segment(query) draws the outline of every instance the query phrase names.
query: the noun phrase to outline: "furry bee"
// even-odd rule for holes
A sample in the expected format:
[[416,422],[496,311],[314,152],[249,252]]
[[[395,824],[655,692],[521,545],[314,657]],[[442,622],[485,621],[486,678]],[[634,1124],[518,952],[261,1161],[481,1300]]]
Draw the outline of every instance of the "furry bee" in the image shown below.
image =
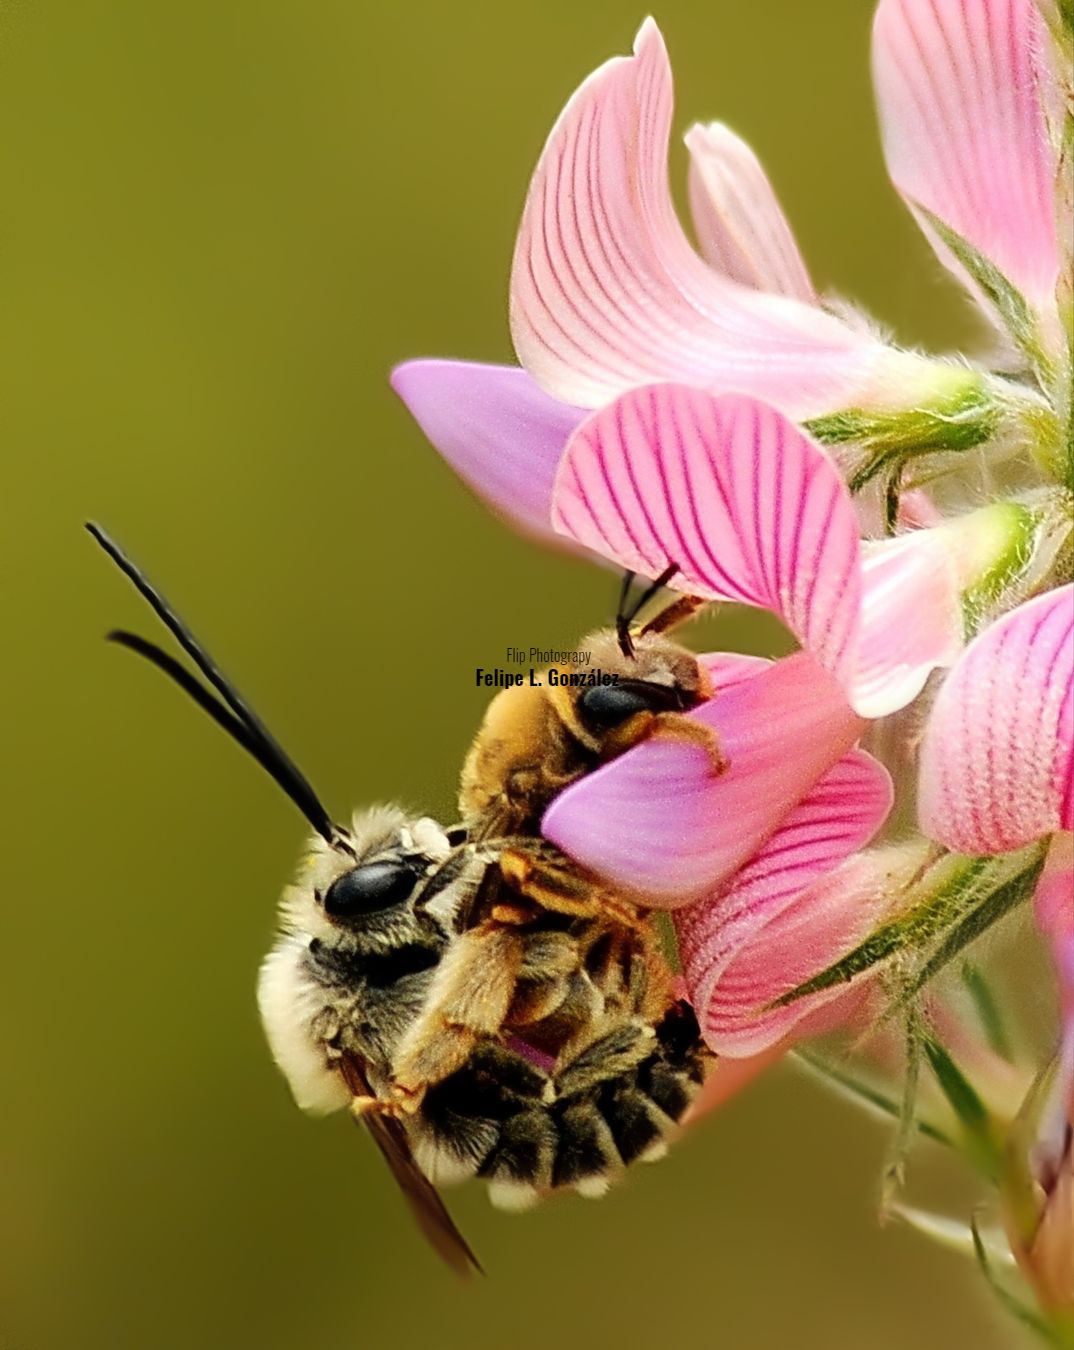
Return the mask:
[[[262,967],[258,998],[270,1046],[301,1107],[318,1112],[348,1107],[371,1131],[426,1235],[441,1255],[461,1274],[479,1267],[432,1185],[477,1175],[488,1180],[493,1201],[515,1207],[557,1188],[597,1194],[632,1161],[658,1156],[701,1082],[705,1061],[693,1012],[670,994],[670,972],[651,942],[608,932],[579,901],[596,887],[544,840],[475,840],[389,806],[360,813],[349,830],[333,823],[305,777],[159,593],[103,532],[90,525],[92,535],[140,591],[206,680],[207,686],[156,644],[122,630],[108,635],[160,668],[260,763],[305,815],[315,832],[305,870],[283,898],[281,937]],[[403,1113],[392,1110],[401,1065],[417,1066],[422,1090]],[[535,903],[527,894],[533,861],[540,862],[545,887],[559,887],[560,908]],[[457,973],[470,967],[473,949],[486,953],[490,932],[497,948],[482,977],[462,990]],[[438,1034],[427,1036],[423,1019],[432,1005]]]
[[[545,923],[520,936],[513,1006],[487,1034],[470,1027],[462,1052],[430,1064],[434,1080],[418,1109],[400,1117],[408,1145],[420,1171],[437,1186],[481,1176],[498,1206],[515,1209],[560,1188],[598,1195],[635,1160],[658,1157],[701,1082],[703,1066],[696,1024],[688,1005],[674,1000],[651,1021],[652,962],[626,966],[608,950],[594,951],[582,936]],[[353,857],[315,839],[307,867],[283,898],[283,935],[263,965],[258,999],[271,1048],[301,1107],[320,1112],[349,1106],[358,1118],[380,1122],[397,1055],[441,978],[441,970],[474,906],[501,904],[509,885],[499,867],[499,848],[458,842],[430,819],[412,820],[394,806],[359,813],[347,834]],[[491,964],[476,1004],[485,1006],[489,986],[502,981],[502,962]],[[349,1071],[355,1060],[363,1066],[365,1091]]]
[[581,686],[560,681],[506,688],[491,703],[463,767],[459,801],[462,820],[473,839],[500,841],[499,867],[515,893],[504,902],[478,908],[463,922],[464,934],[443,957],[427,1001],[399,1045],[390,1095],[379,1100],[402,1112],[418,1110],[428,1088],[463,1061],[479,1036],[519,1030],[525,1001],[516,985],[527,941],[550,924],[563,925],[572,942],[616,953],[619,961],[647,972],[645,1000],[630,1011],[653,1027],[675,1003],[672,986],[644,897],[629,898],[608,889],[539,840],[541,819],[552,798],[571,782],[650,736],[670,736],[702,745],[716,774],[726,767],[710,728],[684,715],[714,694],[709,676],[695,655],[662,635],[700,607],[696,598],[684,596],[643,626],[633,627],[638,614],[677,569],[672,566],[628,609],[630,574],[623,581],[615,628],[600,630],[583,641],[601,671],[619,676],[617,684]]

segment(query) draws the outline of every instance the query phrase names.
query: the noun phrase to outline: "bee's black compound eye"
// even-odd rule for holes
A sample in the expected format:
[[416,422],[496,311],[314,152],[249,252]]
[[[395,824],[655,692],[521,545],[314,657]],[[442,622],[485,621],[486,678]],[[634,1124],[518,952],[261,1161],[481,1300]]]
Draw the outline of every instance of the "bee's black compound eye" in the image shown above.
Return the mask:
[[586,689],[578,700],[578,710],[583,721],[593,729],[601,730],[618,726],[639,712],[680,710],[687,705],[682,692],[676,688],[637,681],[621,682],[615,685],[596,686]]
[[326,914],[333,918],[346,919],[391,908],[407,900],[413,892],[419,878],[419,872],[412,862],[383,860],[358,866],[335,880],[324,895],[323,906]]

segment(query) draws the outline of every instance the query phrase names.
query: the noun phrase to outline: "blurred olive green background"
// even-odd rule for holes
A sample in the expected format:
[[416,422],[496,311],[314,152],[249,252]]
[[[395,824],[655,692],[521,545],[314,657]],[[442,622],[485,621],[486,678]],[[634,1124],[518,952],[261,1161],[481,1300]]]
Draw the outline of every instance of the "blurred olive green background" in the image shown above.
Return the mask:
[[[391,363],[421,353],[507,360],[506,284],[515,223],[540,143],[571,88],[605,56],[627,50],[644,11],[620,2],[362,4],[359,0],[73,0],[70,4],[0,3],[0,422],[3,452],[5,826],[0,1203],[0,1344],[5,1350],[224,1347],[561,1347],[696,1344],[735,1347],[995,1347],[1008,1342],[968,1265],[904,1231],[876,1227],[873,1192],[885,1136],[785,1068],[772,1073],[674,1152],[601,1204],[567,1200],[520,1219],[491,1212],[479,1187],[456,1194],[453,1208],[491,1272],[479,1287],[458,1289],[423,1248],[371,1147],[342,1119],[311,1123],[293,1105],[263,1045],[252,992],[279,891],[301,846],[302,821],[253,765],[155,673],[99,639],[115,623],[154,630],[148,614],[79,528],[89,514],[113,530],[189,617],[338,811],[392,797],[451,816],[453,777],[484,701],[471,676],[513,643],[567,643],[609,615],[614,578],[514,539],[474,503],[435,458],[386,386]],[[677,71],[679,132],[694,118],[722,118],[751,139],[772,173],[818,281],[858,297],[908,341],[959,343],[971,324],[885,182],[866,68],[869,4],[668,0],[657,8]],[[703,635],[706,642],[774,650],[771,630],[725,617]]]

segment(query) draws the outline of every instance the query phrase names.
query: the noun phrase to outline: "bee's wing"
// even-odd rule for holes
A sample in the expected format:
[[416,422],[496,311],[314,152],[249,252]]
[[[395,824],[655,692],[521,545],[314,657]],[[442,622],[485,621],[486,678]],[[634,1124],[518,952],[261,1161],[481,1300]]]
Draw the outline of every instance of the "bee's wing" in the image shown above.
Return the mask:
[[[402,1124],[392,1117],[369,1114],[362,1120],[375,1140],[426,1239],[448,1266],[460,1277],[467,1278],[475,1272],[483,1274],[483,1270],[472,1250],[450,1216],[439,1194],[415,1164]],[[343,1060],[343,1075],[353,1095],[373,1095],[360,1060],[350,1054]]]

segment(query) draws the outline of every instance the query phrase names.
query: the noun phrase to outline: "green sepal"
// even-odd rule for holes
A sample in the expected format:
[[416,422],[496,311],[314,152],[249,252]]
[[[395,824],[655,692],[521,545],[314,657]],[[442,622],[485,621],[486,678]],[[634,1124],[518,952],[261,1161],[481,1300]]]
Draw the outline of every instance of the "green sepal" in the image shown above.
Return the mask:
[[898,1006],[903,1005],[971,941],[1027,895],[1043,864],[1043,848],[1038,844],[1016,853],[993,858],[948,854],[935,863],[906,896],[906,907],[898,917],[880,926],[848,954],[772,1002],[770,1008],[784,1007],[810,995],[848,982],[864,972],[903,953],[917,955],[925,962],[902,988]]
[[[898,917],[880,926],[848,954],[776,999],[770,1006],[776,1008],[789,1005],[808,995],[849,982],[860,974],[906,950],[917,950],[949,925],[976,896],[974,888],[987,860],[948,854],[934,864],[907,897],[907,906]],[[915,903],[915,893],[924,893]]]
[[1054,376],[1053,362],[1041,346],[1036,316],[1023,295],[995,265],[941,219],[917,202],[914,207],[966,271],[982,292],[1016,345],[1026,358],[1042,385],[1049,386]]
[[857,493],[880,472],[901,473],[902,466],[910,459],[930,453],[967,451],[993,438],[1000,424],[1003,406],[989,382],[971,371],[956,371],[960,387],[935,404],[893,410],[856,408],[844,409],[806,421],[806,430],[823,444],[860,446],[865,458],[848,479],[850,490]]
[[900,994],[898,1002],[909,1001],[962,951],[1015,907],[1029,898],[1033,892],[1044,864],[1044,848],[1039,844],[1015,854],[987,861],[998,863],[1017,857],[1024,863],[1014,875],[988,891],[984,898],[952,925],[946,935],[920,969],[913,975]]
[[966,518],[981,522],[978,530],[979,534],[997,535],[1002,541],[1002,547],[997,550],[987,565],[963,592],[961,599],[966,637],[971,638],[976,634],[984,616],[991,614],[998,602],[1026,570],[1032,561],[1038,538],[1045,524],[1046,512],[1039,505],[1011,500],[995,503]]
[[1048,1106],[1060,1068],[1060,1055],[1056,1054],[1041,1067],[1027,1093],[1007,1136],[1000,1188],[1008,1227],[1014,1229],[1024,1247],[1030,1246],[1041,1218],[1041,1199],[1032,1164],[1033,1149],[1040,1133],[1042,1116]]

